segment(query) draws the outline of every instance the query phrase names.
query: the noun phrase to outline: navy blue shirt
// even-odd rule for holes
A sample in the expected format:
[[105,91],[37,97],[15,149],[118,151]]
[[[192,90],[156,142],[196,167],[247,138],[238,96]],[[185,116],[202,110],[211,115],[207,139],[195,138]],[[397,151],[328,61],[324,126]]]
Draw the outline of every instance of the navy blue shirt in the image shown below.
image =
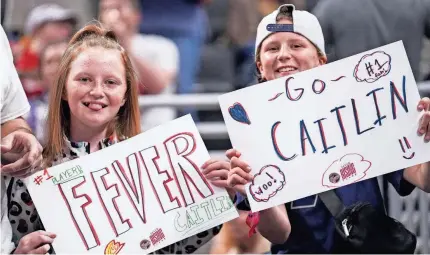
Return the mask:
[[[272,245],[271,250],[272,254],[281,253],[331,253],[338,242],[336,239],[334,222],[333,217],[321,200],[317,195],[313,195],[285,204],[287,209],[292,231],[287,241],[281,245]],[[340,198],[346,207],[359,202],[369,202],[378,210],[385,212],[383,200],[378,183],[377,178],[373,178],[345,186],[334,190]],[[409,195],[415,187],[403,179],[403,169],[383,176],[384,179],[391,183],[398,193],[402,196]],[[248,203],[242,196],[238,196],[236,203],[239,209],[244,210],[250,210]]]

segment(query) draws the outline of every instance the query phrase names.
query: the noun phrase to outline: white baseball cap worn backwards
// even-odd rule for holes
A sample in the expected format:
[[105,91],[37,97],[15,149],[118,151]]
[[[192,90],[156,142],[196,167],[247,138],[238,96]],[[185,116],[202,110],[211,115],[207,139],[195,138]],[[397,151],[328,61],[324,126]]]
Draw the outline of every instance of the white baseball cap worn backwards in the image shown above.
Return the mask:
[[[278,32],[291,32],[299,34],[307,38],[311,42],[325,55],[325,50],[323,33],[319,22],[316,17],[312,14],[306,11],[295,10],[295,6],[291,4],[283,4],[279,8],[263,18],[259,24],[257,30],[256,42],[255,47],[255,55],[257,55],[257,50],[261,44],[267,37],[273,33]],[[277,18],[280,13],[290,13],[293,20],[292,24],[277,24]]]

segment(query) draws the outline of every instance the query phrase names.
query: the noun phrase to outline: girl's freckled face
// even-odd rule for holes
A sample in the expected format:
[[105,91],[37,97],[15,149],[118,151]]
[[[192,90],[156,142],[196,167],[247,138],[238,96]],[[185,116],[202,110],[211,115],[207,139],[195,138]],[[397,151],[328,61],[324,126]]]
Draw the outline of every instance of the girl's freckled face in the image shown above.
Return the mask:
[[115,118],[119,110],[125,103],[125,95],[127,88],[125,77],[125,70],[120,51],[113,49],[109,50],[99,47],[94,47],[86,50],[79,54],[76,59],[72,62],[67,80],[66,89],[66,95],[64,99],[68,102],[71,113],[71,123],[80,124],[86,127],[100,127],[105,125]]

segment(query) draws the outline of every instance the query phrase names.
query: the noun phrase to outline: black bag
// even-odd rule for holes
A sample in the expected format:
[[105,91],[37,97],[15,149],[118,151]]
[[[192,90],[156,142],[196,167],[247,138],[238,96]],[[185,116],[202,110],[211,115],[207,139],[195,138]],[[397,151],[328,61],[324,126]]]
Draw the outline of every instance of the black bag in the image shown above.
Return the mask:
[[321,199],[335,219],[335,223],[336,233],[340,236],[343,243],[337,247],[342,247],[335,252],[344,253],[370,253],[413,254],[416,247],[416,236],[404,227],[402,223],[375,209],[370,203],[364,202],[359,202],[351,206],[345,207],[337,195],[333,190],[319,194]]

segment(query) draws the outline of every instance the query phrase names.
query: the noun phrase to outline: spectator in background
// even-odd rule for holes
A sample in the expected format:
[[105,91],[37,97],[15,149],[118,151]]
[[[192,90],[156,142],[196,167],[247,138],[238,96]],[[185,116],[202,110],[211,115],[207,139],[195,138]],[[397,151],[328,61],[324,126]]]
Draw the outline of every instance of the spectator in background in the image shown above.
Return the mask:
[[48,107],[48,97],[50,88],[55,84],[55,80],[57,75],[57,71],[61,61],[61,58],[67,47],[68,40],[54,42],[45,46],[40,53],[39,60],[40,58],[40,81],[42,92],[41,94],[29,100],[31,106],[30,113],[25,117],[37,138],[44,145],[44,136]]
[[[180,66],[178,77],[178,87],[177,92],[180,94],[192,93],[194,89],[194,85],[200,62],[201,49],[206,37],[208,26],[207,14],[202,6],[211,0],[140,0],[142,7],[142,22],[140,26],[140,32],[147,34],[157,34],[168,38],[175,42],[179,50]],[[197,116],[191,109],[186,111],[192,113],[195,120]]]
[[259,0],[229,0],[228,26],[227,27],[227,37],[235,55],[235,71],[236,75],[235,88],[239,89],[252,84],[256,83],[255,74],[254,57],[255,37],[256,33],[255,29],[258,25],[261,18],[261,15],[258,9]]
[[15,65],[26,93],[29,98],[39,95],[44,91],[40,83],[39,70],[39,54],[44,47],[51,42],[63,40],[70,37],[74,31],[75,26],[77,22],[77,16],[72,10],[66,9],[56,4],[43,4],[32,9],[26,22],[25,29],[25,35],[15,49],[18,49],[18,53],[15,52],[16,60]]
[[424,77],[420,72],[419,67],[424,36],[430,39],[430,1],[426,0],[366,0],[356,1],[330,0],[319,1],[313,12],[320,21],[324,34],[329,61],[335,61],[368,50],[394,42],[402,39],[416,80],[419,81]]
[[[176,79],[178,68],[178,51],[176,45],[168,39],[161,36],[137,34],[138,28],[141,18],[141,8],[139,0],[101,0],[99,9],[100,21],[110,29],[112,29],[118,37],[121,44],[128,53],[138,74],[140,82],[139,87],[141,94],[173,94],[176,87]],[[174,109],[166,107],[162,107],[145,109],[142,111],[141,122],[144,130],[151,128],[175,118],[176,114]]]

